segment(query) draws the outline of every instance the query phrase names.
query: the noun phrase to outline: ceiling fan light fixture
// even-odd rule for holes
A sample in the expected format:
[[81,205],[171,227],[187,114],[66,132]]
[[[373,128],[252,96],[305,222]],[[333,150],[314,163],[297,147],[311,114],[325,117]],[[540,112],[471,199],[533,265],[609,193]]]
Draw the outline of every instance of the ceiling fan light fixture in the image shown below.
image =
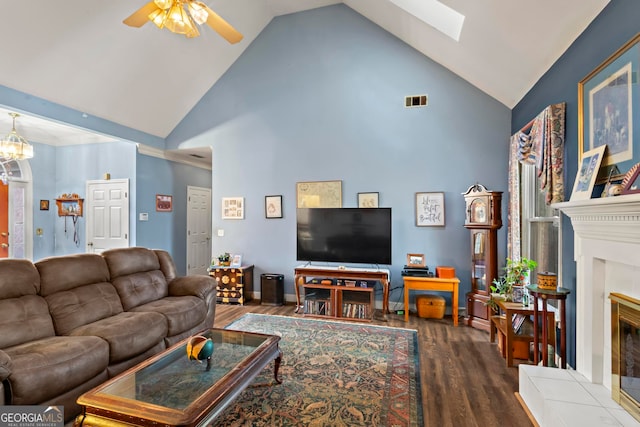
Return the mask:
[[174,1],[175,0],[154,0],[154,2],[158,8],[165,10],[170,8],[173,5]]
[[182,2],[176,1],[167,12],[167,18],[164,23],[164,26],[172,32],[185,35],[188,37],[196,37],[199,33],[196,28],[195,24],[187,12],[183,7]]
[[204,6],[201,2],[193,1],[188,2],[188,7],[190,14],[193,19],[197,24],[202,25],[206,22],[208,17],[208,13]]
[[8,113],[13,119],[13,126],[11,132],[4,137],[0,142],[0,157],[1,157],[7,160],[22,160],[32,158],[34,155],[33,147],[21,136],[17,132],[15,128],[15,122],[19,114],[15,113]]
[[167,18],[167,10],[157,9],[148,16],[149,20],[153,22],[157,27],[161,29],[164,28],[164,25]]

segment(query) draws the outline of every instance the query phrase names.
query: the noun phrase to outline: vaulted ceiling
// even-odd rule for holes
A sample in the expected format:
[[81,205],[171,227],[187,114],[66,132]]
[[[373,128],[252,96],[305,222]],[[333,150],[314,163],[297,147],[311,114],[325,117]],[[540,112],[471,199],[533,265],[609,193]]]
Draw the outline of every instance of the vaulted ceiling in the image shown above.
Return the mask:
[[[423,8],[434,0],[204,0],[208,5],[245,36],[239,44],[230,44],[209,28],[201,28],[201,37],[189,39],[149,24],[137,29],[126,26],[121,21],[149,0],[67,0],[58,2],[22,1],[4,2],[0,38],[4,41],[0,46],[0,85],[156,136],[165,138],[253,41],[274,17],[338,3],[343,3],[512,109],[606,5],[609,0],[441,0],[442,4],[465,16],[458,42],[398,5],[414,3]],[[10,118],[0,110],[0,134],[10,129]],[[0,98],[0,106],[12,107]]]

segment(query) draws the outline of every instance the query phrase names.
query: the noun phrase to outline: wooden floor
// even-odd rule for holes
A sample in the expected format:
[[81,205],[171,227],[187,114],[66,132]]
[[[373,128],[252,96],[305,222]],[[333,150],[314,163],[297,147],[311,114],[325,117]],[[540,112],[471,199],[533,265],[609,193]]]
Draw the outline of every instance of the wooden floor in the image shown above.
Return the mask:
[[[420,373],[425,426],[450,427],[516,427],[532,425],[514,394],[518,389],[518,367],[508,368],[499,353],[496,344],[489,343],[489,333],[465,326],[460,322],[458,327],[453,327],[451,316],[442,320],[422,319],[412,314],[407,324],[400,315],[390,314],[387,322],[374,320],[374,324],[414,329],[418,331],[420,358]],[[255,313],[294,316],[294,305],[276,307],[261,305],[257,302],[250,302],[244,306],[219,304],[216,309],[214,327],[224,327],[247,312]]]

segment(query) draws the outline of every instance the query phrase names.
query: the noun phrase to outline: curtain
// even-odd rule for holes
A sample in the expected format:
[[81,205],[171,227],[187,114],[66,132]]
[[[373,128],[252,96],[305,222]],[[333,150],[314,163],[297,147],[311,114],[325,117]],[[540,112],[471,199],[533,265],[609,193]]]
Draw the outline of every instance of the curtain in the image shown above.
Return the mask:
[[521,230],[520,175],[519,163],[531,164],[535,165],[540,184],[540,190],[544,192],[546,205],[564,201],[564,182],[563,178],[564,164],[563,159],[565,135],[565,121],[566,103],[558,103],[547,107],[533,120],[529,134],[521,131],[511,136],[510,143],[508,189],[510,196],[508,218],[508,254],[510,259],[520,259],[521,238],[520,237]]

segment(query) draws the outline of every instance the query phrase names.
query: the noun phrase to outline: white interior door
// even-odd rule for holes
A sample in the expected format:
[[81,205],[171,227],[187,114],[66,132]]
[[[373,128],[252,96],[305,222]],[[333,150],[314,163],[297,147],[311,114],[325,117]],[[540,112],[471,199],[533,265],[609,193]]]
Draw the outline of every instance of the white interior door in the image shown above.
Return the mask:
[[187,186],[187,275],[207,274],[207,268],[210,264],[211,258],[211,231],[212,227],[211,208],[211,189],[191,186]]
[[90,253],[100,253],[107,249],[129,247],[129,179],[118,179],[116,180],[99,180],[87,182],[87,198],[85,202],[86,222],[86,251]]

